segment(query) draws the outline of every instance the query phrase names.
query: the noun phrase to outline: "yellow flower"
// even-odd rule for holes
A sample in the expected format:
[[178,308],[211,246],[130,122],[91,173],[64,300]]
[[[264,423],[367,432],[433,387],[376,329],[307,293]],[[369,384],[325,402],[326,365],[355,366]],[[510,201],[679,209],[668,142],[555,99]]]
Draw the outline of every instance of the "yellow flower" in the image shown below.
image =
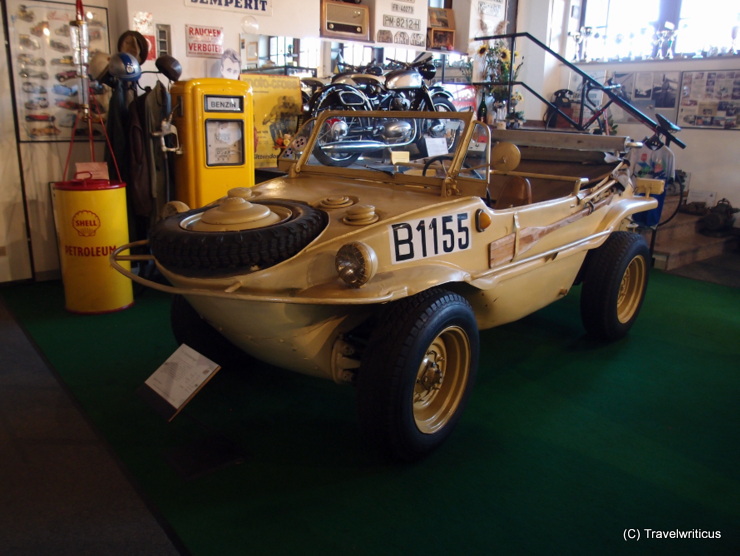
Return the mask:
[[480,46],[478,50],[478,54],[479,56],[483,56],[486,55],[488,49],[487,45],[484,44]]
[[504,63],[510,61],[510,56],[511,54],[510,50],[505,48],[501,48],[500,50],[499,57],[500,61]]

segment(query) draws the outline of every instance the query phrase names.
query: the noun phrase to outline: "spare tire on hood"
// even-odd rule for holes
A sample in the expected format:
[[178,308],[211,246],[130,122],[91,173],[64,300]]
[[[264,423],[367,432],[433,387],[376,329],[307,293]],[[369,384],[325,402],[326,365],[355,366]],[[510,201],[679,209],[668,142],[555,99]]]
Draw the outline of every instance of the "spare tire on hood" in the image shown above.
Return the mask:
[[[299,252],[318,236],[327,225],[328,217],[325,212],[300,202],[284,200],[265,200],[249,202],[242,199],[230,197],[220,203],[184,212],[166,218],[155,225],[150,232],[150,250],[160,265],[171,271],[189,277],[212,277],[233,275],[267,268],[290,258]],[[263,220],[267,225],[261,226],[260,221],[267,212],[272,213]],[[218,223],[229,219],[237,221],[225,225]]]

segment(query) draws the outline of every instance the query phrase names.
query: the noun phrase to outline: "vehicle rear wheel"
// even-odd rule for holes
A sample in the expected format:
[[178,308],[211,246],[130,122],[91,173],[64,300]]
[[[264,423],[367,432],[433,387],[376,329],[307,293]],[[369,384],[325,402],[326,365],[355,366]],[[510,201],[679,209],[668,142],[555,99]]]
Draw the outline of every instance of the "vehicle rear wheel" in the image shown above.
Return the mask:
[[479,340],[477,325],[472,309],[463,297],[445,290],[436,288],[393,303],[379,319],[377,328],[370,338],[357,379],[359,420],[364,432],[375,445],[392,458],[408,461],[419,459],[443,443],[459,420],[473,384],[478,362]]
[[590,253],[586,261],[586,266],[581,294],[581,315],[585,328],[590,335],[603,340],[616,340],[626,335],[636,320],[646,292],[650,257],[649,247],[642,236],[629,232],[614,232],[601,247]]

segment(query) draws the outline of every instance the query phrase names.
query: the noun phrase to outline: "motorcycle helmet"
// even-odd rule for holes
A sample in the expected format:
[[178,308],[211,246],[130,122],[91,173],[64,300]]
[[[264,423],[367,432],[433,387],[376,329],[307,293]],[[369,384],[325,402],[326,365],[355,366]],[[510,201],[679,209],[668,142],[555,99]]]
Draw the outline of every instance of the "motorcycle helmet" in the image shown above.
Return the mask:
[[108,70],[112,76],[124,81],[137,81],[141,75],[141,68],[136,58],[130,54],[125,52],[120,52],[111,56],[108,66]]
[[182,67],[179,61],[170,55],[165,54],[158,57],[155,62],[155,65],[160,72],[171,81],[177,81],[180,77],[182,73]]

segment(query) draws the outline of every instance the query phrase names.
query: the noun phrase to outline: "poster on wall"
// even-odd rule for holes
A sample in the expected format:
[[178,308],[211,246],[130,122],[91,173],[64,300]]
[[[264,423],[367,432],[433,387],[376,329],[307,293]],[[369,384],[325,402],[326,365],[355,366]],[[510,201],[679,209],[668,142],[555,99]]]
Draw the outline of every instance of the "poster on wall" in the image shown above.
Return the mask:
[[374,24],[375,34],[373,38],[379,45],[392,44],[398,47],[417,48],[426,48],[427,34],[428,4],[427,0],[376,0],[375,7]]
[[140,11],[133,15],[133,29],[141,34],[148,44],[148,48],[146,61],[154,61],[157,57],[157,44],[155,32],[155,26],[152,13]]
[[191,57],[216,58],[220,58],[224,51],[224,32],[222,27],[214,27],[189,24],[185,24],[186,48],[186,56]]
[[[80,107],[80,80],[77,73],[69,23],[75,20],[75,4],[26,0],[7,0],[11,69],[15,91],[17,117],[19,124],[19,141],[24,142],[69,141],[72,136],[76,116]],[[100,51],[109,53],[109,38],[107,8],[85,5],[88,15],[89,57]],[[103,100],[106,96],[102,86],[91,86],[91,105],[104,113],[106,104]],[[102,137],[102,132],[93,126],[94,132]]]
[[240,79],[252,86],[254,113],[255,143],[255,168],[277,167],[277,157],[290,142],[297,129],[300,116],[302,111],[300,89],[300,79],[296,76],[284,76],[242,73]]
[[682,76],[680,105],[678,115],[678,126],[692,128],[738,130],[738,109],[740,109],[740,70],[713,71],[684,72]]
[[[677,118],[680,72],[615,72],[612,83],[621,86],[619,90],[620,94],[639,110],[654,120],[655,114],[659,113],[675,123]],[[616,123],[634,123],[638,121],[628,115],[624,110],[613,104],[609,110]]]
[[473,38],[503,34],[506,32],[506,14],[507,0],[474,0],[471,6],[472,11],[470,21],[469,37]]

